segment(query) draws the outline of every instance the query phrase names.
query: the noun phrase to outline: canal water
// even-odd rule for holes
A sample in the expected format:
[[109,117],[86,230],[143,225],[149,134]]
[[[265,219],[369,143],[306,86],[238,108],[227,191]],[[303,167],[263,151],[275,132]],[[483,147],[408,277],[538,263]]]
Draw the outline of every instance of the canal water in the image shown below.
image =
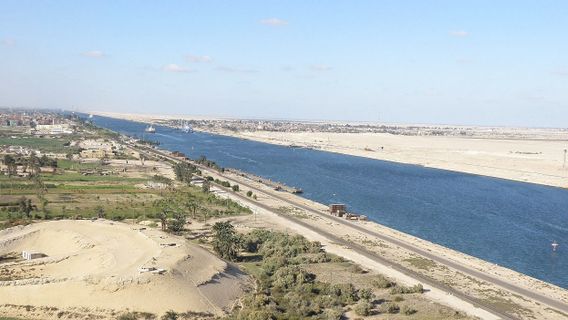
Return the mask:
[[[303,197],[326,204],[338,202],[347,204],[350,211],[366,215],[372,220],[395,229],[506,267],[568,289],[568,190],[564,189],[409,165],[313,150],[293,148],[204,133],[186,133],[170,128],[157,126],[157,133],[145,137],[160,142],[160,148],[181,151],[193,159],[203,155],[222,166],[235,168],[303,189]],[[96,116],[92,120],[97,125],[128,135],[142,137],[146,124]],[[556,252],[552,251],[551,244],[555,239],[560,245]]]

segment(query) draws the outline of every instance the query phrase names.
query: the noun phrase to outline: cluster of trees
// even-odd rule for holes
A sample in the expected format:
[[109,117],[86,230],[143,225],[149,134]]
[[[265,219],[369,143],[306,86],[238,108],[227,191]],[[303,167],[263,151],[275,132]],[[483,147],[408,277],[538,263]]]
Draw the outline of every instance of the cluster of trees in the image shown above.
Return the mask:
[[214,179],[213,177],[209,176],[207,176],[206,181],[212,181],[222,186],[227,188],[231,188],[234,192],[238,192],[240,189],[239,185],[236,184],[232,186],[230,182],[226,180]]
[[[218,222],[213,227],[213,248],[222,257],[234,261],[239,259],[239,253],[255,254],[261,257],[260,263],[255,264],[259,268],[254,270],[256,282],[256,290],[242,299],[242,307],[232,314],[230,318],[238,320],[261,319],[303,319],[307,318],[326,319],[342,319],[344,306],[352,306],[355,313],[359,316],[370,316],[375,308],[376,298],[371,288],[357,289],[350,283],[332,284],[318,281],[316,275],[306,271],[302,266],[307,264],[344,261],[342,258],[330,255],[323,251],[320,243],[309,241],[301,236],[263,230],[255,230],[245,235],[238,235],[230,222]],[[374,286],[381,288],[390,288],[398,294],[422,292],[422,286],[401,287],[379,275]],[[417,312],[408,306],[400,307],[394,302],[381,303],[381,313],[401,313],[409,315]]]
[[188,183],[190,182],[192,178],[194,173],[199,173],[199,171],[196,166],[186,162],[179,162],[174,165],[174,171],[177,180]]
[[23,215],[24,213],[27,218],[31,218],[31,213],[34,209],[31,199],[27,198],[24,196],[22,196],[18,201],[18,206],[19,210]]
[[236,232],[233,225],[230,222],[226,221],[224,222],[219,222],[215,223],[212,229],[213,231],[213,248],[221,257],[229,260],[234,261],[238,258],[238,254],[240,250],[241,246],[241,238]]
[[356,303],[364,298],[373,299],[372,294],[364,290],[356,290],[352,284],[337,284],[333,285],[318,281],[315,275],[304,270],[301,265],[308,263],[330,262],[334,259],[341,262],[341,258],[331,256],[325,253],[318,242],[311,242],[301,236],[263,230],[255,230],[248,234],[239,236],[229,222],[219,222],[214,225],[213,248],[220,256],[237,261],[240,250],[260,255],[262,258],[256,279],[257,283],[256,290],[242,299],[243,306],[232,315],[232,319],[298,319],[311,318],[340,319],[343,313],[342,307]]
[[232,200],[219,198],[212,194],[204,194],[192,188],[183,188],[167,194],[164,198],[154,201],[153,206],[157,212],[153,217],[160,218],[163,230],[175,233],[179,233],[183,231],[183,226],[188,216],[195,220],[206,220],[212,217],[230,216],[245,213],[252,213],[250,209],[242,206]]
[[196,160],[195,160],[197,163],[216,170],[222,172],[224,171],[224,168],[221,167],[213,161],[211,160],[209,160],[203,155]]
[[3,161],[7,167],[9,177],[13,176],[17,174],[17,167],[22,165],[24,173],[25,172],[29,171],[32,176],[39,174],[41,167],[51,167],[54,171],[57,167],[57,160],[50,158],[45,155],[38,157],[33,153],[28,157],[15,157],[8,154],[4,156]]

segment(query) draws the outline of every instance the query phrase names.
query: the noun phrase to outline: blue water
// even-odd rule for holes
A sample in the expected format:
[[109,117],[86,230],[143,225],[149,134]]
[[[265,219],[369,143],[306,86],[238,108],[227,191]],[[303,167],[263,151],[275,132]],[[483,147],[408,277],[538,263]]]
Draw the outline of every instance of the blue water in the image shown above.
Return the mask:
[[[512,269],[568,289],[568,190],[474,175],[337,154],[314,150],[290,148],[217,135],[198,133],[187,134],[170,128],[158,126],[156,134],[146,137],[160,142],[160,148],[181,151],[193,159],[203,155],[222,166],[240,169],[293,186],[303,188],[305,198],[326,204],[334,202],[347,203],[350,211],[367,215],[370,219],[390,227]],[[94,116],[94,124],[125,134],[142,136],[145,125],[135,122]],[[558,251],[552,252],[551,243],[554,239],[561,244]]]

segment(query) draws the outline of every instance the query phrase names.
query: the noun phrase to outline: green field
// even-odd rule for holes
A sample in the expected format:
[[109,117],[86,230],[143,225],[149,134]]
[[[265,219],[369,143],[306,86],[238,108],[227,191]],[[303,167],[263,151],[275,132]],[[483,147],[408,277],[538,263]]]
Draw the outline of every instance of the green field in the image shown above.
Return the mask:
[[0,137],[0,145],[20,146],[33,149],[37,149],[44,152],[63,153],[67,153],[73,149],[64,145],[70,141],[70,139],[52,138],[44,138],[25,136],[19,136],[14,138],[10,137]]

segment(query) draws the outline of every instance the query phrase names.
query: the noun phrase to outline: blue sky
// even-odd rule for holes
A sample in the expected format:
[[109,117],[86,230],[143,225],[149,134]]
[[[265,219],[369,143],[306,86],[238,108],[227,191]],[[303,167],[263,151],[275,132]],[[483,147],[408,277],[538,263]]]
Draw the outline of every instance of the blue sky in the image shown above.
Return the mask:
[[204,115],[251,118],[323,119],[396,122],[565,127],[568,112],[568,1],[225,1],[0,1],[0,106],[74,108],[81,110]]

